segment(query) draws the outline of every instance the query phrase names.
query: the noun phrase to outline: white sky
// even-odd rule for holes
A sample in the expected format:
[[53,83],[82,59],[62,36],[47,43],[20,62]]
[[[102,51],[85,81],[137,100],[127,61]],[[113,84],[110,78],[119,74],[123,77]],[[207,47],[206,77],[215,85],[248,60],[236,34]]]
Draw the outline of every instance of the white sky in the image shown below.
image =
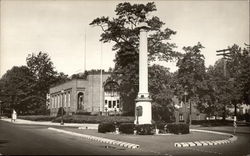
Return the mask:
[[[70,75],[84,70],[84,50],[85,44],[84,35],[86,31],[86,69],[100,69],[101,65],[101,43],[99,42],[101,30],[99,27],[93,27],[88,24],[94,19],[101,16],[115,16],[114,10],[117,4],[124,1],[108,1],[64,0],[1,0],[1,25],[0,44],[1,48],[0,55],[0,76],[2,76],[6,71],[14,66],[25,65],[28,54],[37,53],[40,51],[48,53],[52,60],[57,71]],[[200,41],[205,48],[201,51],[205,56],[205,62],[206,66],[213,65],[218,58],[216,55],[216,50],[227,48],[235,43],[241,46],[245,43],[249,43],[249,0],[247,1],[155,1],[157,11],[151,14],[158,16],[162,21],[166,23],[165,27],[170,28],[178,32],[172,38],[172,42],[176,43],[180,50],[185,46],[191,46]],[[112,44],[102,44],[103,56],[103,61],[102,68],[106,70],[110,67],[114,67],[114,60],[115,53],[111,51]],[[163,65],[171,68],[171,71],[177,70],[173,63],[160,63]],[[146,1],[136,1],[136,3],[146,3]]]

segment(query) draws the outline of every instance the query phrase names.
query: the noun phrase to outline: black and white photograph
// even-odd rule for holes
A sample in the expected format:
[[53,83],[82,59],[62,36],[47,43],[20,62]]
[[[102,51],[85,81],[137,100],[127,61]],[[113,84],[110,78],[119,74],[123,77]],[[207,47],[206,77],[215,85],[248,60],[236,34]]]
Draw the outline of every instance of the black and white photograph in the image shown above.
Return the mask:
[[25,155],[155,155],[178,156],[250,156],[250,0],[133,0],[0,0],[0,156]]

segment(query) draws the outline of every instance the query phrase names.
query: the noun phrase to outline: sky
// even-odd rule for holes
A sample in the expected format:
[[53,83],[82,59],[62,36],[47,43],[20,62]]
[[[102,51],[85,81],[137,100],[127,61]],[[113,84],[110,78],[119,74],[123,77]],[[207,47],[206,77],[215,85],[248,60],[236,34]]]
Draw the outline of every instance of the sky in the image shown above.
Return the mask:
[[[102,32],[99,27],[94,27],[89,25],[93,19],[103,16],[115,17],[115,11],[116,5],[126,1],[96,0],[92,1],[88,0],[1,0],[0,29],[0,77],[14,66],[26,65],[26,57],[32,53],[36,54],[40,51],[48,53],[57,71],[70,75],[91,69],[103,69],[107,70],[114,67],[114,63],[115,53],[112,49],[112,43],[104,44],[100,43],[99,39]],[[182,46],[192,46],[200,42],[205,48],[201,51],[205,58],[205,63],[206,67],[215,63],[220,57],[216,56],[216,50],[224,49],[235,44],[244,47],[244,43],[249,44],[249,16],[249,0],[233,1],[193,1],[189,0],[177,1],[154,1],[156,5],[157,11],[151,13],[151,16],[157,16],[165,23],[164,28],[168,27],[178,33],[172,37],[170,42],[175,43],[179,47],[175,50],[182,51]],[[175,63],[155,62],[169,68],[173,71],[177,70]],[[147,3],[147,1],[127,1],[133,4],[136,3]],[[86,56],[84,60],[84,52],[86,52]]]

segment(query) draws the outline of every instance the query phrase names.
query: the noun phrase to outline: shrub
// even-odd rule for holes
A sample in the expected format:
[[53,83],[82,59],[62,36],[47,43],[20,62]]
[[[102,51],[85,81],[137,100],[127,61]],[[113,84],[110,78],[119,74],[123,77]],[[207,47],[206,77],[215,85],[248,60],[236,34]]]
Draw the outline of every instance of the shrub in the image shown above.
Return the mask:
[[205,127],[214,126],[219,126],[232,125],[233,123],[233,121],[227,120],[193,120],[192,123],[194,125],[201,125]]
[[81,111],[83,110],[79,110],[75,113],[78,115],[91,115],[91,112]]
[[189,125],[187,124],[181,124],[183,123],[179,124],[171,123],[172,124],[167,124],[167,130],[169,133],[180,134],[188,134],[189,132]]
[[153,132],[155,127],[153,126],[155,125],[149,124],[145,124],[141,125],[136,125],[135,128],[137,130],[137,134],[142,135],[151,135],[155,133]]
[[114,132],[116,127],[115,128],[115,124],[110,122],[109,123],[105,122],[107,123],[100,123],[98,127],[98,131],[99,133]]
[[135,125],[136,124],[130,123],[121,123],[119,126],[119,131],[122,133],[129,134],[133,134],[134,133]]
[[187,124],[179,124],[179,133],[184,134],[188,134],[189,132],[189,125]]
[[158,131],[161,133],[166,133],[165,126],[168,124],[164,122],[158,122],[156,123],[155,124],[156,128],[160,130]]
[[[65,116],[64,117],[64,122],[67,123],[98,123],[109,122],[126,123],[133,123],[134,119],[134,117],[126,116],[101,116],[85,115],[67,115]],[[61,121],[61,117],[57,117],[57,118],[52,121],[54,122],[59,122]]]
[[50,121],[54,119],[55,117],[43,115],[30,115],[28,116],[17,116],[18,119],[21,119],[35,121]]

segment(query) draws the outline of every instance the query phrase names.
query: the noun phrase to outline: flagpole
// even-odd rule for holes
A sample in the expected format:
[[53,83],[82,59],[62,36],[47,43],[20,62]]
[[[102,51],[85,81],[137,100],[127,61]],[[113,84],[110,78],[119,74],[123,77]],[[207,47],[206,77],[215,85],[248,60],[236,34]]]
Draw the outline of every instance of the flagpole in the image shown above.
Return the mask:
[[84,72],[83,70],[84,74],[86,70],[86,47],[87,49],[86,38],[87,38],[86,35],[86,27],[85,29],[84,40],[85,44],[84,49]]
[[103,108],[102,110],[103,106],[102,108],[103,104],[103,86],[102,82],[103,84],[102,73],[103,75],[102,70],[102,52],[103,54],[102,49],[102,41],[101,44],[101,51],[100,66],[100,70],[101,68],[100,75],[100,115],[102,111],[103,113]]

